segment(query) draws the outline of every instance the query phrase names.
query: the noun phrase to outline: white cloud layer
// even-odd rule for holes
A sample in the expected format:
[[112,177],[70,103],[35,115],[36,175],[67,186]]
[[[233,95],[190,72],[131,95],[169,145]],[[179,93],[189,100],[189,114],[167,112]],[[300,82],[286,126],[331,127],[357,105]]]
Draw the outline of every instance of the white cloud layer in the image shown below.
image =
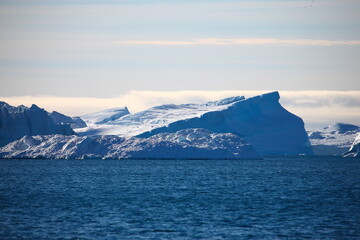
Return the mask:
[[327,40],[305,39],[287,39],[265,38],[209,38],[205,38],[203,39],[197,39],[185,41],[179,41],[157,40],[138,40],[118,41],[115,43],[123,45],[168,45],[172,46],[195,45],[272,45],[289,46],[293,45],[314,46],[351,46],[360,45],[360,40]]
[[[186,103],[200,103],[232,96],[242,95],[246,97],[254,96],[270,91],[131,91],[126,94],[110,98],[63,97],[51,96],[33,96],[11,97],[1,97],[0,99],[12,105],[24,105],[29,106],[34,103],[49,111],[55,110],[71,116],[77,116],[110,108],[127,106],[131,112],[141,111],[153,106],[171,103],[177,104]],[[360,125],[360,91],[280,91],[281,98],[280,103],[291,112],[303,118],[308,129],[312,129],[321,126],[335,122],[344,122]]]

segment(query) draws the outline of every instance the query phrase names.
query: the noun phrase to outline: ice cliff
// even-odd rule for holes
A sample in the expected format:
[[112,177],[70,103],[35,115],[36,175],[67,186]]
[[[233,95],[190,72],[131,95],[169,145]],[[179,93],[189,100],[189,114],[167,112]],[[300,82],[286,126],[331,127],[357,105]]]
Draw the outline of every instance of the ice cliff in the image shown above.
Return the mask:
[[355,140],[351,146],[348,152],[344,153],[343,157],[360,157],[360,133],[358,133],[355,139]]
[[238,135],[242,137],[254,147],[259,154],[287,154],[291,155],[304,154],[312,154],[312,150],[310,144],[302,119],[289,112],[282,107],[279,102],[280,97],[278,92],[269,93],[246,99],[241,99],[222,106],[216,110],[203,113],[191,118],[174,121],[165,126],[155,128],[149,131],[145,131],[137,136],[142,137],[148,137],[163,132],[175,132],[184,128],[204,128],[214,132],[223,133],[230,132]]
[[19,140],[13,142],[4,147],[0,148],[0,157],[5,158],[40,158],[73,159],[98,158],[107,159],[245,159],[253,159],[258,157],[252,146],[247,143],[237,135],[229,133],[213,133],[204,129],[186,129],[173,133],[162,133],[146,138],[141,138],[133,137],[127,138],[116,136],[86,136],[82,137],[76,136],[53,135],[47,136],[26,136]]
[[44,110],[33,104],[30,108],[24,106],[14,107],[4,102],[0,102],[0,146],[3,146],[13,141],[21,138],[26,135],[39,135],[60,134],[69,135],[74,133],[70,126],[57,124],[52,120],[48,113]]

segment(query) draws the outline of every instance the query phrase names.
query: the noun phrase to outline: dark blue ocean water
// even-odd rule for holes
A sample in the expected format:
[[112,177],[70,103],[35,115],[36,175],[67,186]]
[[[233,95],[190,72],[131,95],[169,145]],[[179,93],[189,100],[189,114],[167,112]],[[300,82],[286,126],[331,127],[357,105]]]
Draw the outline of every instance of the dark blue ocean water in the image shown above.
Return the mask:
[[300,158],[269,158],[262,160],[223,161],[175,160],[148,161],[142,160],[123,161],[115,160],[0,160],[0,239],[360,239],[360,160],[356,159],[302,157]]

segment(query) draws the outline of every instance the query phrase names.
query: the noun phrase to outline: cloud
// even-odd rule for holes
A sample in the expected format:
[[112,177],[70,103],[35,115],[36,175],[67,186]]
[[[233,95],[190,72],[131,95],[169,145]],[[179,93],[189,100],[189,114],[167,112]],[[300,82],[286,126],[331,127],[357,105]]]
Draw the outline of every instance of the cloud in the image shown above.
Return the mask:
[[[44,108],[48,111],[55,110],[71,116],[77,116],[109,108],[127,106],[131,112],[137,112],[158,105],[172,103],[176,104],[187,103],[200,103],[232,96],[239,96],[252,97],[270,91],[262,91],[131,91],[123,95],[109,98],[66,97],[46,96],[1,97],[0,99],[14,105],[18,105],[23,104],[29,106],[34,103]],[[280,103],[291,112],[303,118],[308,128],[314,128],[314,126],[324,126],[333,122],[345,122],[360,125],[360,91],[280,91],[281,98]]]
[[360,45],[360,40],[326,40],[304,39],[287,39],[265,38],[205,38],[203,39],[198,39],[183,41],[173,40],[175,41],[163,40],[137,40],[119,41],[115,42],[116,44],[127,45],[163,45],[176,46],[199,45],[272,45],[289,46],[293,45],[310,46],[353,46]]
[[286,109],[303,118],[308,129],[312,129],[322,127],[331,123],[338,122],[350,123],[360,125],[360,91],[285,91],[281,93],[282,97],[280,101]]

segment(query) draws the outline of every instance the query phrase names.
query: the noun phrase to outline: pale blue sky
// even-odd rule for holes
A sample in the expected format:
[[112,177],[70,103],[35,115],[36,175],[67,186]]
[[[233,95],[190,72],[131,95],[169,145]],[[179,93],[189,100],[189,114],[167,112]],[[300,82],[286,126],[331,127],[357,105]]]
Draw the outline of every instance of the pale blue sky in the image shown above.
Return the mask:
[[210,91],[219,90],[290,90],[294,91],[309,90],[360,90],[360,0],[309,0],[287,1],[255,0],[249,1],[221,0],[184,0],[180,1],[150,0],[106,1],[56,0],[0,0],[0,97],[40,96],[109,98],[127,94],[131,91],[169,91],[192,90]]

